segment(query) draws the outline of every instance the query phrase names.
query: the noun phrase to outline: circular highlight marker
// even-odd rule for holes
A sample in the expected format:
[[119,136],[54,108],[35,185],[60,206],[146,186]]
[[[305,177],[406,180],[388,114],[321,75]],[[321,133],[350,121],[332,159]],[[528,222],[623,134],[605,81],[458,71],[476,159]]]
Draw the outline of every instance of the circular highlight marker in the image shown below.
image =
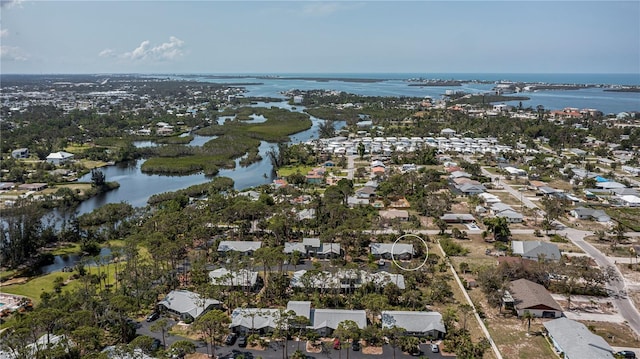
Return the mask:
[[[407,271],[415,271],[419,269],[425,265],[428,259],[428,255],[429,251],[427,244],[420,236],[413,234],[406,234],[397,238],[394,242],[391,249],[391,257],[392,261],[396,266],[402,270]],[[394,256],[394,249],[397,243],[407,237],[415,237],[421,241],[425,248],[425,256],[424,260],[420,265],[415,268],[406,268],[401,265],[397,261]]]

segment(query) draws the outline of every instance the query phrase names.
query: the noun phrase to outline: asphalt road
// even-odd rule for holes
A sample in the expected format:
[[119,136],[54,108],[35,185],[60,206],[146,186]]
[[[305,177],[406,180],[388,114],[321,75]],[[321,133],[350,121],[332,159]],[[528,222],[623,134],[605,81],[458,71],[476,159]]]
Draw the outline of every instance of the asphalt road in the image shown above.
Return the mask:
[[590,244],[583,239],[593,232],[581,231],[567,227],[557,233],[568,237],[573,243],[579,247],[586,253],[594,259],[600,268],[612,267],[616,270],[617,276],[617,280],[611,281],[607,284],[607,288],[610,292],[610,298],[614,303],[618,309],[619,313],[636,333],[640,337],[640,313],[631,300],[627,295],[626,289],[626,285],[621,273],[615,264],[611,260]]
[[[600,251],[584,240],[587,235],[593,234],[592,232],[573,229],[556,220],[564,227],[555,233],[565,236],[569,239],[577,246],[594,259],[600,268],[612,267],[616,270],[617,278],[609,282],[606,287],[610,292],[610,298],[614,303],[618,309],[620,314],[635,332],[638,337],[640,337],[640,313],[631,300],[626,294],[626,286],[622,274],[612,260],[604,255]],[[506,183],[501,183],[506,191],[516,198],[522,201],[528,208],[538,208],[534,203],[525,197],[521,197],[521,193]],[[491,174],[484,169],[482,169],[484,173],[492,178],[497,176]],[[544,213],[544,210],[539,209],[540,213]]]

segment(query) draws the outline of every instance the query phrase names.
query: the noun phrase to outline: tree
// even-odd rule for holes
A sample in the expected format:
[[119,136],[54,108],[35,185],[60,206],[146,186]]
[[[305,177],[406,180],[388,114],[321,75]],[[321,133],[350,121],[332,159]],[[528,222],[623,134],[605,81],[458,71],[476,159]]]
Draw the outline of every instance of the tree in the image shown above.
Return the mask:
[[360,159],[363,159],[365,154],[366,150],[365,146],[363,142],[359,142],[357,149]]
[[100,170],[96,169],[92,169],[91,172],[91,182],[93,187],[102,188],[106,183],[106,178],[104,173]]
[[168,320],[167,318],[161,318],[151,325],[149,329],[153,332],[161,332],[163,348],[166,348],[165,334],[168,329],[171,328],[171,324]]
[[462,314],[463,320],[463,330],[467,330],[466,326],[467,322],[467,318],[468,314],[473,312],[473,308],[471,305],[467,304],[463,304],[458,307],[458,308]]
[[530,311],[526,310],[521,317],[522,320],[527,322],[527,335],[531,334],[530,333],[531,321],[535,319],[535,317]]
[[398,327],[394,325],[393,327],[383,329],[383,333],[387,338],[389,344],[393,349],[393,358],[396,359],[396,348],[400,346],[402,342],[402,339],[406,333],[406,329]]
[[[338,326],[334,332],[334,336],[338,337],[342,343],[347,343],[351,340],[358,341],[360,337],[360,329],[357,324],[357,323],[351,320],[346,320],[339,323]],[[349,358],[349,350],[347,346],[347,359]]]
[[489,233],[493,233],[494,240],[505,241],[511,236],[508,220],[504,217],[492,217],[484,219],[483,223],[487,226],[487,230]]
[[222,310],[214,309],[198,317],[194,323],[194,328],[204,335],[211,347],[211,351],[214,357],[215,356],[216,342],[229,332],[228,324],[231,322],[229,318]]

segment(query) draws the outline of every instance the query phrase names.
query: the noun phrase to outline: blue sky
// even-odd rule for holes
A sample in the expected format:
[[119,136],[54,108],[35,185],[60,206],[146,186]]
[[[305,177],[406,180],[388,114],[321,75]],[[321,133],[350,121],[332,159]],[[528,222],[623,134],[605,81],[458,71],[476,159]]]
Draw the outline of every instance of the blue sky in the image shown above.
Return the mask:
[[532,73],[640,73],[640,1],[428,1],[401,2],[393,1],[341,1],[337,2],[293,1],[276,2],[268,1],[52,1],[1,0],[2,6],[0,15],[1,73],[260,73],[437,72]]

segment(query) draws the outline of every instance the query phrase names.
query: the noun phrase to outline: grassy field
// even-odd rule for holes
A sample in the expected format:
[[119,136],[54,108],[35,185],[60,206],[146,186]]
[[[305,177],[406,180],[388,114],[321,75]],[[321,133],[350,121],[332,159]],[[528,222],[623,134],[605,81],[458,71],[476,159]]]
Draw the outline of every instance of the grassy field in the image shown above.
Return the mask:
[[637,219],[640,218],[640,208],[624,208],[618,207],[616,208],[606,208],[605,211],[614,221],[622,223],[624,226],[633,231],[640,231],[640,221]]
[[61,277],[66,281],[71,277],[73,273],[65,272],[55,272],[46,275],[35,277],[22,284],[15,284],[4,286],[0,289],[2,292],[24,296],[32,299],[35,305],[39,304],[41,294],[47,292],[54,292],[54,281],[56,277]]
[[301,165],[297,166],[288,166],[279,168],[277,172],[278,172],[278,176],[283,177],[285,177],[298,172],[304,175],[305,175],[315,167],[311,166],[308,166]]
[[581,321],[584,324],[595,334],[600,336],[612,346],[631,347],[640,347],[640,341],[636,339],[633,332],[626,324],[622,324],[605,322]]

